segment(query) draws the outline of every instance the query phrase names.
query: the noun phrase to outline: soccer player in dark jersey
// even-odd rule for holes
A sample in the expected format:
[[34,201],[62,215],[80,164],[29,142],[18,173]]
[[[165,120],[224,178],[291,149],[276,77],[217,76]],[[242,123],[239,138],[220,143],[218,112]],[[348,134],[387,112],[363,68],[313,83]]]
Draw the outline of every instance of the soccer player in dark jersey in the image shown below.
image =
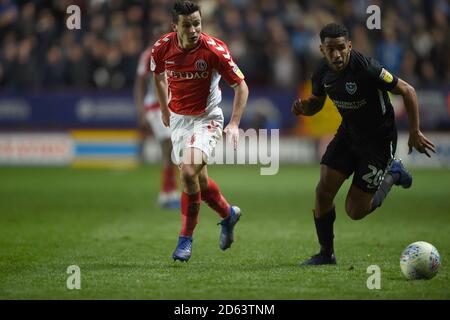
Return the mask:
[[322,110],[327,94],[338,109],[342,117],[341,125],[322,158],[320,169],[320,180],[316,188],[314,216],[315,225],[320,246],[320,252],[301,264],[306,265],[336,264],[333,245],[334,234],[333,227],[336,215],[334,201],[335,196],[345,180],[353,174],[352,184],[346,198],[345,207],[347,214],[354,220],[362,219],[381,205],[393,185],[399,185],[408,189],[412,183],[412,176],[394,156],[397,139],[394,112],[387,91],[402,96],[409,120],[409,153],[414,149],[429,156],[429,151],[435,152],[435,145],[423,135],[419,128],[418,100],[414,87],[393,75],[376,61],[352,49],[352,45],[345,27],[334,22],[325,26],[320,33],[321,44],[320,49],[324,57],[312,77],[312,95],[306,100],[297,99],[292,106],[292,112],[296,115],[311,116]]

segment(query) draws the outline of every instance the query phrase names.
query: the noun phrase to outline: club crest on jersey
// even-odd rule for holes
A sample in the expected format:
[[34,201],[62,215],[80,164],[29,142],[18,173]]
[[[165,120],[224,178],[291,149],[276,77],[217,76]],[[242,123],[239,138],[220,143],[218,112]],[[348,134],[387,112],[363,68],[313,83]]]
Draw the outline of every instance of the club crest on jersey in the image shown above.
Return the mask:
[[201,59],[195,62],[195,66],[196,70],[200,71],[204,71],[207,70],[208,65],[207,64],[205,60]]
[[345,85],[346,91],[351,95],[353,95],[357,90],[357,86],[355,82],[347,82]]

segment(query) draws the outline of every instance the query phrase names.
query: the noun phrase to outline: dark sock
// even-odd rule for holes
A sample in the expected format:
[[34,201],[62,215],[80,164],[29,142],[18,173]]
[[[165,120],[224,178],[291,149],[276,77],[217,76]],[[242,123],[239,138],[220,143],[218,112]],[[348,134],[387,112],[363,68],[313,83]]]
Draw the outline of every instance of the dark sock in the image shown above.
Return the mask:
[[394,185],[400,178],[400,174],[396,172],[392,173],[388,173],[385,175],[389,175],[393,178],[394,182]]
[[393,175],[389,173],[387,173],[384,178],[380,185],[380,186],[374,195],[372,201],[372,206],[370,212],[373,212],[376,208],[380,207],[390,191],[391,188],[399,178],[399,174],[398,173],[394,173]]
[[334,252],[333,243],[334,236],[333,229],[333,225],[336,217],[335,208],[331,210],[323,216],[319,218],[314,217],[315,227],[316,225],[316,230],[319,242],[321,246],[320,254],[330,255]]

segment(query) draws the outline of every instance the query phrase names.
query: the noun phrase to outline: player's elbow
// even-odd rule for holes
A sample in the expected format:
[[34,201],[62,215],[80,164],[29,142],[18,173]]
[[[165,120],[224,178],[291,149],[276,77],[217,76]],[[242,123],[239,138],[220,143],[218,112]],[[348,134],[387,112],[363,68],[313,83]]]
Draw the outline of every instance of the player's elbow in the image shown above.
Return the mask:
[[411,97],[416,95],[416,92],[414,87],[408,83],[400,79],[399,80],[398,87],[401,95],[404,97]]
[[408,96],[414,96],[416,95],[416,91],[414,87],[407,83],[406,82],[405,95]]
[[245,81],[246,80],[242,80],[234,89],[235,89],[236,93],[238,93],[243,96],[247,97],[249,93],[249,90],[247,85]]

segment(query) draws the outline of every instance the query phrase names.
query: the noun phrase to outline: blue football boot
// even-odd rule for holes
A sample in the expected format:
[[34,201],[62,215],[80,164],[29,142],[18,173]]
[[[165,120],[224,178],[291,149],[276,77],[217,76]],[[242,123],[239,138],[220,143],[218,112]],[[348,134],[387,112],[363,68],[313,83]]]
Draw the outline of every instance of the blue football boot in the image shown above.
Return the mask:
[[325,254],[321,253],[318,253],[300,264],[301,266],[305,266],[324,265],[336,265],[336,259],[334,253],[330,255]]
[[181,201],[178,199],[173,199],[164,204],[163,208],[165,209],[174,210],[179,210],[181,207]]
[[396,182],[395,181],[395,185],[400,185],[404,188],[410,188],[412,184],[412,176],[406,169],[403,165],[401,161],[401,160],[393,158],[388,171],[393,177],[395,173],[399,176]]
[[174,261],[178,260],[187,262],[190,259],[192,250],[192,246],[193,238],[191,237],[180,236],[179,239],[176,250],[174,251],[173,256]]
[[234,241],[234,228],[241,216],[241,208],[234,206],[230,206],[230,216],[222,220],[222,221],[217,224],[221,224],[220,243],[220,249],[224,250],[228,249]]
[[168,192],[170,193],[162,192],[159,194],[157,203],[159,207],[163,209],[174,210],[179,210],[181,207],[181,197],[179,192],[175,191],[173,192]]

